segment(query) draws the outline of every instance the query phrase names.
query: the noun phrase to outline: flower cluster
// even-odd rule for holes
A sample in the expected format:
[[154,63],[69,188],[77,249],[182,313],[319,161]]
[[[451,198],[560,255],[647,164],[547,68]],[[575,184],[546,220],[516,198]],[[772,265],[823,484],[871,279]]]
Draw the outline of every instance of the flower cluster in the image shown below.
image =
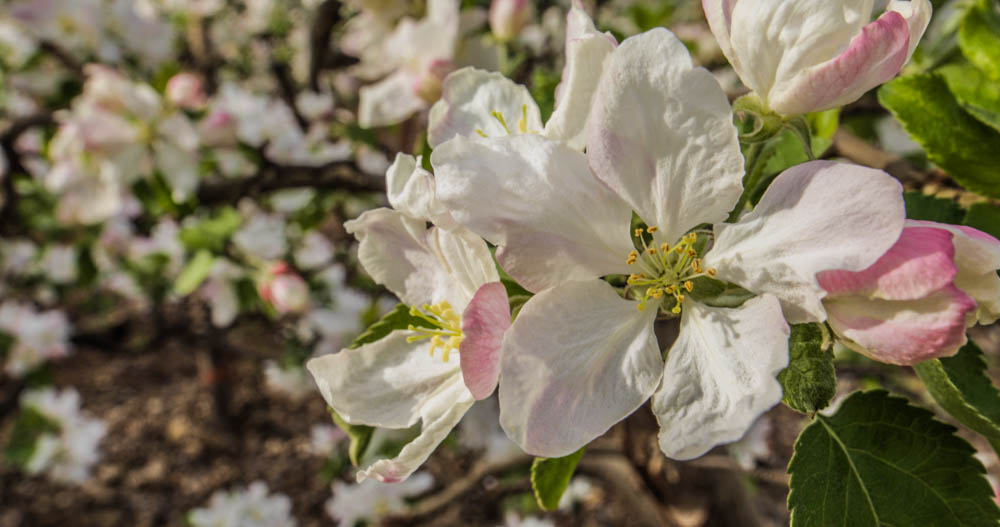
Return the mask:
[[22,396],[21,403],[22,412],[32,412],[41,418],[41,423],[34,423],[30,426],[40,431],[36,438],[30,455],[25,464],[25,470],[32,474],[45,472],[52,479],[60,482],[81,484],[90,477],[91,468],[99,459],[98,446],[106,432],[106,425],[102,420],[85,417],[80,411],[80,396],[74,388],[67,388],[59,391],[48,388],[27,392]]
[[271,494],[266,483],[256,480],[246,487],[227,492],[222,490],[214,493],[207,507],[193,509],[188,516],[189,523],[194,527],[294,527],[299,524],[291,515],[292,501],[283,494]]

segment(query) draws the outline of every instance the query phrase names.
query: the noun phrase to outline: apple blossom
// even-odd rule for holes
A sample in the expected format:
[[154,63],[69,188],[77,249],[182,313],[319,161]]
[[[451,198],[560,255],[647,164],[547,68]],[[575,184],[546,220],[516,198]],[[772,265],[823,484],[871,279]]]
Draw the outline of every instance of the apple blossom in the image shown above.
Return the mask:
[[566,49],[566,62],[556,94],[555,108],[549,120],[543,127],[538,107],[526,88],[515,83],[502,75],[472,68],[464,68],[453,73],[445,79],[441,99],[431,109],[428,128],[428,142],[433,148],[457,135],[470,136],[474,134],[489,137],[518,133],[541,133],[547,137],[565,141],[576,149],[582,150],[586,141],[586,130],[595,93],[605,60],[618,44],[610,34],[598,32],[589,16],[576,1],[567,16]]
[[532,0],[492,0],[489,12],[489,22],[491,30],[495,38],[502,42],[506,42],[515,38],[534,15],[534,4]]
[[838,107],[854,101],[867,91],[887,81],[897,74],[913,53],[930,19],[932,9],[930,0],[892,0],[880,18],[870,22],[874,0],[702,0],[706,18],[722,50],[744,83],[770,109],[782,115],[795,115]]
[[29,473],[35,474],[45,472],[54,480],[62,482],[81,484],[89,478],[91,468],[99,458],[98,446],[106,432],[106,425],[102,420],[89,418],[80,413],[80,396],[74,388],[67,388],[57,391],[51,388],[46,388],[25,392],[21,398],[21,406],[36,411],[58,429],[54,432],[44,432],[36,440],[35,448],[27,462],[26,469]]
[[254,480],[248,487],[236,489],[232,491],[215,491],[207,507],[192,509],[188,516],[188,522],[194,527],[296,527],[297,522],[291,515],[292,502],[286,495],[278,493],[271,494],[266,483]]
[[352,527],[362,520],[374,521],[385,515],[402,512],[407,509],[406,498],[416,496],[430,490],[434,485],[434,479],[430,474],[422,472],[414,475],[407,481],[391,485],[372,480],[366,480],[354,485],[349,485],[337,480],[332,485],[333,496],[325,504],[325,509],[328,515],[338,521],[337,525],[344,527]]
[[185,109],[194,110],[203,108],[207,101],[206,95],[204,89],[204,83],[201,77],[192,73],[182,72],[171,77],[166,84],[165,93],[166,100],[173,104]]
[[[660,447],[669,457],[694,458],[715,445],[740,438],[758,416],[781,399],[781,389],[776,377],[788,362],[786,317],[792,323],[824,320],[823,294],[814,274],[832,264],[856,270],[869,266],[898,239],[904,219],[900,184],[882,171],[828,162],[811,162],[789,169],[776,178],[755,209],[733,224],[722,223],[742,192],[743,162],[730,107],[724,93],[706,69],[694,68],[684,44],[661,28],[626,40],[607,58],[594,100],[586,154],[540,135],[513,135],[487,138],[458,136],[438,146],[432,154],[437,195],[456,221],[497,245],[497,262],[522,285],[536,294],[525,304],[504,339],[501,355],[500,422],[509,436],[530,454],[556,458],[576,451],[652,397],[652,408],[661,425]],[[757,295],[734,308],[702,303],[710,294],[699,289],[715,279],[736,284]],[[680,315],[680,335],[663,360],[652,323],[661,311]],[[599,277],[627,275],[626,299]],[[631,230],[633,210],[649,227]]]
[[[425,211],[438,210],[432,188],[425,187],[426,195],[409,194],[407,199],[395,201],[396,210],[385,208],[372,210],[345,224],[345,228],[359,239],[358,259],[371,276],[411,307],[410,316],[420,320],[377,341],[310,360],[307,365],[327,403],[347,422],[389,428],[406,428],[422,421],[421,434],[403,448],[395,459],[380,460],[358,472],[359,481],[370,476],[387,483],[405,479],[430,455],[477,399],[490,395],[497,382],[500,342],[510,320],[507,298],[486,243],[467,230],[426,226],[431,217]],[[396,179],[423,178],[414,158],[400,154],[388,175],[390,188],[407,188]],[[414,203],[431,203],[418,208]]]
[[65,357],[70,353],[71,347],[69,340],[73,328],[64,313],[57,310],[37,311],[32,305],[11,301],[0,304],[0,331],[13,338],[5,360],[4,371],[16,377],[20,377],[42,365],[46,361]]
[[1000,317],[1000,277],[995,273],[1000,267],[1000,241],[975,229],[932,222],[908,220],[900,238],[892,248],[870,267],[860,272],[824,271],[818,274],[819,283],[829,294],[824,300],[831,327],[845,345],[876,360],[893,364],[912,365],[928,359],[954,355],[966,342],[966,326],[978,322],[988,324]]
[[301,277],[284,262],[279,262],[271,265],[259,286],[259,292],[261,297],[268,302],[281,314],[298,313],[304,312],[308,308],[310,301],[309,286]]

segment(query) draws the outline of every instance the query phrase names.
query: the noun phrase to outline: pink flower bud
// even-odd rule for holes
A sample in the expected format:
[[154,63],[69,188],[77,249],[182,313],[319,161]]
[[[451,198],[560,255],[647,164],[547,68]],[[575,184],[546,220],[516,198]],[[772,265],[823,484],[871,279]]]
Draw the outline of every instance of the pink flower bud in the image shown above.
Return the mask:
[[206,100],[202,77],[191,73],[179,73],[170,78],[167,83],[165,91],[166,99],[173,104],[184,109],[199,109],[205,106]]
[[525,25],[530,21],[534,14],[534,4],[529,0],[492,0],[489,12],[489,22],[492,33],[500,42],[506,42],[516,38]]
[[303,312],[308,308],[310,300],[309,288],[307,283],[284,262],[278,262],[272,266],[267,276],[259,287],[259,292],[262,298],[273,306],[279,313],[286,314]]
[[449,60],[440,59],[432,61],[423,73],[416,81],[413,86],[414,93],[429,104],[437,101],[441,96],[444,78],[455,69],[455,64]]

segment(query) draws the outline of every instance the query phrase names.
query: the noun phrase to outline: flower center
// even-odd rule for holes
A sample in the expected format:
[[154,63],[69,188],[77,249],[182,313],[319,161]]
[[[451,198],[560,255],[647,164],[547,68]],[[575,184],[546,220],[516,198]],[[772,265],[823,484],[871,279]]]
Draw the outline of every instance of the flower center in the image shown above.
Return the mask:
[[[699,233],[691,232],[682,237],[680,241],[673,246],[663,243],[658,246],[653,242],[647,242],[645,234],[652,236],[659,230],[655,225],[644,229],[636,229],[633,234],[638,244],[642,246],[642,251],[632,250],[627,257],[626,263],[631,266],[635,266],[639,272],[630,274],[627,283],[626,292],[631,291],[639,301],[638,310],[644,310],[649,299],[659,300],[668,294],[674,298],[674,304],[669,310],[675,314],[680,314],[686,294],[693,291],[695,287],[693,279],[704,276],[713,277],[717,274],[714,268],[704,268],[697,248],[699,244]],[[701,236],[711,236],[704,232]]]
[[[516,124],[517,128],[517,133],[522,134],[536,134],[540,132],[528,129],[527,106],[522,104],[521,115]],[[503,128],[507,133],[508,135],[512,135],[516,132],[512,132],[507,122],[503,113],[497,110],[493,110],[490,114]],[[485,138],[489,136],[481,129],[478,128],[475,130],[478,135]]]
[[461,316],[455,312],[448,301],[442,301],[434,305],[425,304],[419,308],[411,307],[409,314],[428,323],[432,327],[420,327],[410,324],[407,329],[418,334],[406,338],[408,343],[430,338],[431,343],[430,352],[432,358],[437,348],[442,348],[443,352],[442,357],[443,362],[449,361],[451,351],[458,350],[464,337],[461,327]]

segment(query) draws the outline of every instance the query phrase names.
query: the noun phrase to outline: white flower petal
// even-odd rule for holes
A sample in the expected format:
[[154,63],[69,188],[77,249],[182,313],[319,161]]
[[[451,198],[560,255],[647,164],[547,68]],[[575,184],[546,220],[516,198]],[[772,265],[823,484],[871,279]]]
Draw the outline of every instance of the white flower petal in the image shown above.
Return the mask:
[[[537,105],[526,88],[517,84],[498,73],[467,67],[450,74],[444,81],[442,97],[431,109],[428,128],[428,142],[433,148],[456,136],[472,136],[480,133],[488,137],[500,137],[512,133],[539,132],[542,128],[540,113]],[[506,126],[495,116],[494,111],[503,116]]]
[[680,335],[668,354],[661,386],[652,399],[652,409],[660,424],[659,446],[666,455],[675,459],[690,459],[701,455],[716,445],[734,441],[742,437],[760,415],[780,401],[782,396],[781,386],[775,377],[788,365],[788,339],[790,331],[783,317],[779,302],[773,296],[766,295],[749,300],[740,307],[733,309],[708,307],[697,303],[685,304],[681,322]]
[[667,242],[672,244],[689,229],[699,224],[723,221],[742,191],[743,161],[729,103],[722,89],[707,70],[693,67],[685,46],[667,30],[657,29],[626,40],[608,59],[595,99],[596,103],[589,130],[588,157],[595,173],[630,204],[647,223],[658,226]]
[[529,290],[536,291],[570,280],[590,279],[608,274],[629,272],[625,260],[632,247],[628,233],[631,217],[631,208],[591,174],[585,155],[561,143],[534,135],[518,135],[487,140],[458,137],[442,145],[433,152],[432,159],[435,168],[438,198],[449,208],[455,220],[498,246],[497,257],[502,267]]
[[605,60],[616,47],[616,42],[610,34],[603,34],[597,31],[589,15],[578,5],[574,5],[567,15],[567,30],[565,46],[566,60],[560,84],[556,89],[555,109],[545,126],[544,135],[553,139],[566,141],[572,148],[582,151],[586,145],[587,137],[587,127],[594,98]]
[[410,73],[401,70],[378,82],[360,89],[359,96],[358,124],[363,128],[370,128],[384,126],[399,123],[415,113],[426,107],[427,103],[416,94],[415,87],[417,80]]
[[458,423],[475,401],[468,391],[459,375],[440,387],[440,391],[420,409],[421,431],[417,437],[405,446],[395,458],[376,461],[370,466],[358,472],[357,477],[359,482],[370,477],[385,483],[392,483],[404,480],[420,467]]
[[432,222],[439,227],[454,231],[460,227],[441,203],[436,199],[434,179],[433,175],[420,166],[420,159],[404,153],[398,153],[394,162],[386,172],[387,194],[388,200],[394,209],[414,218]]
[[547,457],[557,457],[570,454],[600,435],[641,405],[655,390],[662,371],[662,360],[653,328],[656,309],[637,311],[635,302],[622,299],[607,282],[592,280],[583,282],[570,282],[538,294],[525,304],[505,337],[501,358],[500,421],[507,435],[529,454]]
[[385,286],[407,304],[412,306],[448,301],[455,310],[463,310],[480,286],[488,282],[498,281],[499,277],[487,246],[481,239],[465,229],[453,232],[434,227],[427,229],[424,222],[386,208],[367,211],[358,218],[345,223],[345,229],[359,239],[358,258],[367,272],[379,283]]
[[735,283],[756,293],[771,293],[779,298],[790,323],[822,322],[826,317],[821,300],[826,294],[815,277],[816,273],[829,269],[860,271],[875,263],[898,239],[903,227],[904,211],[900,184],[885,172],[860,166],[815,160],[788,169],[776,178],[755,208],[736,223],[715,225],[715,243],[704,259],[704,266],[717,268],[719,279]]
[[907,60],[912,56],[922,37],[930,21],[933,8],[930,0],[892,0],[886,8],[886,11],[894,11],[900,13],[908,23],[909,29],[909,42]]
[[424,414],[424,407],[432,403],[443,393],[451,393],[456,382],[471,401],[472,396],[464,386],[457,356],[452,356],[449,362],[443,362],[440,355],[430,356],[428,339],[407,343],[407,338],[415,333],[408,331],[394,331],[384,338],[365,345],[312,359],[306,364],[326,402],[348,423],[393,428],[404,428],[414,425]]

